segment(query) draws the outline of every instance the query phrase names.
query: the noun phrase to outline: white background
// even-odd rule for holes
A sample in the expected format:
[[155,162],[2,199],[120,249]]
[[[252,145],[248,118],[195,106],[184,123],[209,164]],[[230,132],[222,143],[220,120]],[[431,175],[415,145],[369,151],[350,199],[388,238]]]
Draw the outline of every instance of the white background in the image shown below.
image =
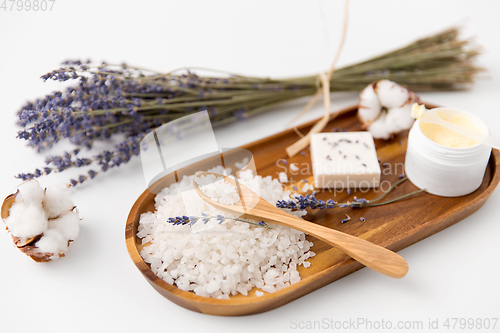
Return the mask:
[[[81,233],[66,259],[47,264],[36,264],[15,249],[7,232],[0,233],[0,331],[62,332],[67,330],[77,332],[103,331],[122,332],[145,330],[159,332],[209,332],[296,331],[294,324],[326,318],[342,321],[359,318],[375,321],[423,321],[426,327],[429,319],[439,319],[440,326],[448,317],[469,318],[500,318],[499,207],[500,191],[496,191],[482,209],[463,221],[400,252],[409,263],[410,271],[403,280],[394,280],[364,269],[277,309],[260,315],[229,318],[198,314],[175,305],[153,290],[132,263],[125,248],[124,229],[129,209],[145,188],[139,159],[76,190],[73,198],[82,214]],[[12,12],[0,10],[0,87],[1,197],[12,193],[19,182],[12,176],[20,172],[30,172],[43,164],[43,158],[16,139],[15,113],[23,103],[59,87],[57,83],[42,83],[39,76],[55,68],[66,58],[88,58],[118,63],[122,61],[163,71],[185,66],[202,66],[252,75],[283,77],[316,73],[328,67],[339,43],[343,8],[343,1],[323,1],[325,22],[316,1],[67,1],[57,0],[51,12]],[[466,18],[466,36],[475,38],[485,49],[478,63],[488,70],[469,92],[421,93],[425,101],[472,111],[488,122],[491,132],[500,137],[500,45],[498,41],[500,2],[496,1],[352,1],[347,39],[338,65],[346,65],[403,45],[415,39],[447,27]],[[307,100],[302,100],[244,122],[218,129],[216,133],[220,146],[238,146],[282,130]],[[339,108],[356,103],[357,93],[332,94],[333,107]],[[43,185],[67,180],[70,174],[41,179]],[[300,122],[323,114],[320,104]]]

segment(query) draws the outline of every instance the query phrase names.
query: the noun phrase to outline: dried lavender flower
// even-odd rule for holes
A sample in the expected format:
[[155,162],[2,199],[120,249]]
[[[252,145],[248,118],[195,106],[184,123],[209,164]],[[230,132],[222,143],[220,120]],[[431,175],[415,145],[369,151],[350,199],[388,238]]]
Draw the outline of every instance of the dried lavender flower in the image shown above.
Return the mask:
[[[84,166],[88,163],[96,163],[99,170],[93,169],[92,174],[74,177],[74,186],[100,173],[128,162],[132,156],[138,155],[137,149],[130,149],[131,140],[134,145],[151,130],[168,122],[201,110],[208,110],[213,126],[221,125],[248,118],[288,101],[315,94],[317,90],[317,75],[286,79],[255,78],[238,75],[228,75],[224,77],[200,76],[189,70],[166,73],[159,73],[123,64],[94,63],[80,60],[67,60],[59,68],[41,76],[43,81],[73,82],[66,89],[26,103],[18,113],[20,129],[17,137],[27,141],[28,145],[41,152],[66,138],[77,147],[92,148],[96,141],[106,140],[117,135],[124,135],[127,140],[110,152],[110,160],[102,154],[78,158],[63,156],[54,157],[45,168],[38,168],[32,173],[21,173],[17,177],[24,180],[41,177],[55,171],[62,172],[69,168]],[[359,64],[337,69],[330,83],[331,91],[360,91],[368,84],[377,80],[394,78],[408,89],[416,91],[464,89],[464,84],[471,83],[480,69],[470,61],[480,53],[475,47],[469,48],[468,41],[459,40],[459,28],[452,28],[413,43],[396,51],[365,61]]]
[[257,223],[234,217],[227,217],[222,215],[210,216],[203,212],[202,216],[180,216],[173,218],[168,218],[165,222],[175,225],[188,225],[192,226],[200,221],[206,224],[212,219],[216,220],[218,224],[221,224],[228,220],[238,221],[250,224],[268,229],[271,229],[265,222],[261,221]]

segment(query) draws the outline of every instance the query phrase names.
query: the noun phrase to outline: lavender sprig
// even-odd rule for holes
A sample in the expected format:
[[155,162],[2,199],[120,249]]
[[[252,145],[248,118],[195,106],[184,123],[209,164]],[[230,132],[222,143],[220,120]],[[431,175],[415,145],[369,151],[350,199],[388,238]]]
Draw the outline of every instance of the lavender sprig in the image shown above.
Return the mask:
[[[408,179],[405,175],[390,187],[390,188],[377,198],[370,200],[354,197],[354,201],[350,202],[338,203],[331,199],[325,201],[316,198],[314,194],[305,196],[297,195],[292,199],[288,200],[279,200],[276,205],[279,208],[284,208],[294,210],[303,210],[307,208],[320,210],[324,209],[339,208],[355,208],[372,207],[384,205],[392,203],[425,191],[425,189],[418,190],[387,201],[378,203],[381,200],[391,192],[396,187]],[[351,219],[347,216],[347,218],[342,220],[343,224]]]
[[[278,208],[285,208],[295,210],[303,210],[307,208],[315,209],[336,208],[344,208],[348,207],[353,208],[372,207],[389,204],[400,200],[421,192],[425,191],[425,189],[415,191],[385,202],[379,203],[373,203],[383,198],[396,187],[408,179],[405,177],[394,184],[379,197],[370,201],[363,198],[354,197],[354,202],[338,203],[331,199],[326,200],[328,201],[318,200],[314,195],[296,196],[294,200],[278,200],[276,204]],[[168,218],[166,222],[176,225],[188,225],[192,226],[198,222],[201,222],[207,224],[210,219],[216,219],[219,225],[228,220],[234,220],[270,229],[265,222],[261,221],[256,223],[242,219],[224,216],[219,214],[214,216],[211,216],[203,212],[201,216],[186,216],[186,215]],[[345,223],[352,220],[349,215],[345,214],[346,218],[342,219],[340,223]],[[364,222],[366,219],[362,216],[359,221]]]
[[62,172],[70,168],[79,168],[92,165],[96,166],[101,170],[89,169],[85,175],[81,174],[75,179],[70,180],[70,185],[75,186],[84,182],[88,179],[92,179],[98,174],[119,166],[130,161],[131,157],[140,155],[140,142],[144,135],[139,135],[130,137],[116,145],[114,151],[104,151],[92,157],[79,157],[80,150],[76,149],[71,152],[66,152],[61,155],[46,157],[46,166],[40,169],[35,169],[34,173],[21,173],[14,177],[24,180],[23,181],[34,178],[38,178],[43,175],[47,175],[53,172]]
[[316,209],[320,209],[318,210],[333,208],[337,207],[342,208],[350,207],[355,208],[359,208],[367,205],[369,201],[363,198],[357,198],[355,197],[353,202],[339,203],[331,199],[326,200],[326,201],[318,199],[313,195],[308,195],[305,196],[299,195],[290,200],[279,200],[276,205],[279,208],[285,208],[295,210],[303,210],[307,208]]
[[227,220],[231,220],[238,221],[265,228],[267,229],[271,229],[265,222],[261,221],[257,223],[249,221],[242,219],[231,217],[226,217],[219,214],[215,216],[211,216],[205,213],[202,213],[202,216],[186,216],[186,215],[175,217],[168,218],[166,222],[176,225],[187,225],[192,226],[198,222],[203,222],[201,223],[207,224],[210,219],[216,219],[219,225]]

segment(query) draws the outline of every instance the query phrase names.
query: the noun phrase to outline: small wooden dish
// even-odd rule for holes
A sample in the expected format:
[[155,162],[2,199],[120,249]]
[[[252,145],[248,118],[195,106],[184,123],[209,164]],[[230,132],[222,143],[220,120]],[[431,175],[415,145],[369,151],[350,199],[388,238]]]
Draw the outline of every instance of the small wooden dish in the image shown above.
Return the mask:
[[[398,251],[446,228],[468,216],[477,210],[484,204],[500,181],[500,153],[493,149],[482,184],[479,189],[468,195],[455,198],[440,197],[425,193],[385,206],[357,209],[341,208],[310,211],[304,219],[365,239],[394,251]],[[257,297],[254,290],[250,291],[248,296],[238,295],[226,300],[220,300],[198,296],[191,292],[182,291],[175,286],[168,284],[155,275],[139,254],[142,248],[140,239],[136,237],[140,214],[154,210],[154,193],[175,182],[175,176],[171,174],[160,179],[152,186],[151,191],[147,190],[137,199],[129,214],[125,230],[125,234],[128,251],[134,263],[149,283],[162,295],[177,304],[191,310],[207,314],[227,316],[246,315],[268,311],[294,300],[364,267],[338,250],[315,238],[307,236],[315,245],[311,248],[317,255],[309,260],[312,265],[308,268],[299,267],[301,281],[277,292]],[[311,167],[306,169],[306,163],[310,165],[309,150],[305,149],[305,154],[287,158],[285,148],[296,141],[299,136],[291,129],[241,147],[252,152],[259,175],[277,177],[285,168],[290,180],[297,182],[303,179],[313,180]],[[381,181],[396,182],[403,169],[393,170],[395,166],[404,162],[408,132],[404,132],[389,141],[376,141],[378,155],[382,163],[389,163],[391,170],[390,174],[383,166]],[[327,125],[324,131],[330,131],[337,127],[351,131],[363,130],[356,117],[357,105],[343,110],[341,115]],[[337,201],[352,201],[355,195],[368,199],[374,199],[378,194],[371,191],[364,193],[354,191],[350,194],[345,191],[336,193],[318,192],[317,197],[324,200],[331,198]],[[386,199],[394,198],[418,189],[407,180],[395,189]],[[205,160],[181,170],[187,174],[204,169]],[[301,125],[299,129],[305,134],[317,120]],[[292,163],[296,163],[300,170],[294,176],[288,167]],[[345,213],[350,215],[351,221],[344,223],[339,222],[345,217]],[[277,160],[287,160],[288,166]],[[365,218],[365,222],[360,221],[361,216]]]

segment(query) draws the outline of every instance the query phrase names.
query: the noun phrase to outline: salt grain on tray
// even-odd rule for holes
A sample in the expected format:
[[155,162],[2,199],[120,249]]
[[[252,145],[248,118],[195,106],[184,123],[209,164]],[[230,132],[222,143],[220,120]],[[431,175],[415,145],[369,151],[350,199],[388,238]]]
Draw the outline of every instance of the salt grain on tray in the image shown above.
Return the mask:
[[[271,293],[298,282],[300,278],[297,267],[301,265],[309,266],[306,260],[315,255],[310,249],[313,244],[305,239],[305,233],[290,228],[268,223],[269,229],[239,221],[227,220],[220,225],[214,217],[206,224],[199,222],[193,225],[174,225],[166,222],[169,217],[184,216],[200,216],[204,213],[210,216],[223,215],[227,217],[235,217],[229,214],[218,210],[205,203],[194,191],[192,183],[194,175],[184,177],[181,181],[163,189],[155,198],[156,211],[141,214],[137,235],[145,246],[141,252],[143,259],[150,264],[152,271],[169,284],[175,284],[180,290],[191,291],[201,296],[226,299],[239,293],[246,295],[254,286],[259,289],[257,296],[263,291]],[[253,176],[252,170],[241,171],[239,181],[273,204],[280,200],[290,200],[290,191],[284,191],[280,182],[270,177]],[[224,181],[212,183],[213,179],[198,179],[219,202],[236,202],[234,194],[239,197]],[[221,174],[225,173],[221,166],[208,171]],[[305,211],[290,212],[299,217],[306,215]]]
[[282,172],[280,172],[279,175],[279,181],[282,183],[286,183],[288,182],[288,178],[286,173]]
[[222,177],[217,178],[213,175],[205,175],[207,176],[194,177],[195,181],[198,185],[201,190],[206,196],[210,197],[212,201],[219,202],[222,204],[233,204],[239,202],[240,198],[236,190],[236,188]]

